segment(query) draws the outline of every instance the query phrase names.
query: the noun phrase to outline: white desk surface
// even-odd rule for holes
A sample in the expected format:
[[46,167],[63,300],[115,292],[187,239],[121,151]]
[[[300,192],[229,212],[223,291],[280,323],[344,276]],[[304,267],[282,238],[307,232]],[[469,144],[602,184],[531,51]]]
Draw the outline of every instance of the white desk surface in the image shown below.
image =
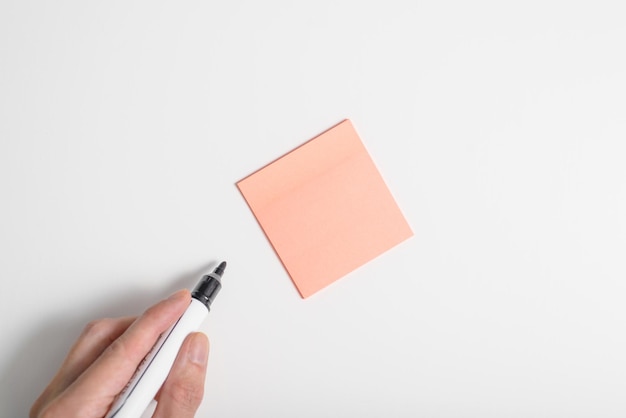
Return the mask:
[[[0,296],[3,319],[0,323],[0,417],[23,417],[87,321],[101,317],[135,314],[179,287],[189,287],[221,258],[230,262],[223,289],[203,329],[212,341],[206,396],[198,417],[622,417],[626,415],[626,34],[624,2],[420,2],[316,1],[312,2],[198,1],[162,2],[5,1],[0,4]],[[302,301],[234,183],[344,118],[351,118],[414,231],[416,236],[307,300]]]

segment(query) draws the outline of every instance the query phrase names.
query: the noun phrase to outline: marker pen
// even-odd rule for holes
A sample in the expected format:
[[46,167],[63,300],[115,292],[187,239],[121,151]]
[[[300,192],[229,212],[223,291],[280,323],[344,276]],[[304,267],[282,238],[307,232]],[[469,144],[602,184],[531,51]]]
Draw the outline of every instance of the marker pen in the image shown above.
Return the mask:
[[221,279],[227,263],[222,261],[213,272],[204,276],[192,292],[190,305],[174,325],[161,334],[154,346],[139,365],[135,373],[129,382],[116,398],[105,418],[140,418],[166,379],[184,340],[190,333],[196,331],[208,314],[211,304],[221,288]]

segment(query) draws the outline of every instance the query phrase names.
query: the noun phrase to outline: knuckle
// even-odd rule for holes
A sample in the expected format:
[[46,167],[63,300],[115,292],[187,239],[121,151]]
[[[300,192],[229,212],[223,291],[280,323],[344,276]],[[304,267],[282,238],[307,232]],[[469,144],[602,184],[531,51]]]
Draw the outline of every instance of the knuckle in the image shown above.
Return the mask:
[[109,345],[106,350],[112,355],[117,358],[127,358],[129,354],[127,345],[123,338],[118,338]]
[[182,408],[193,410],[197,409],[203,398],[204,391],[203,386],[189,380],[180,380],[171,383],[168,391],[170,397],[176,405]]
[[102,318],[104,319],[99,319],[91,321],[84,326],[83,335],[88,336],[99,336],[107,333],[111,330],[112,326],[112,320],[108,318]]

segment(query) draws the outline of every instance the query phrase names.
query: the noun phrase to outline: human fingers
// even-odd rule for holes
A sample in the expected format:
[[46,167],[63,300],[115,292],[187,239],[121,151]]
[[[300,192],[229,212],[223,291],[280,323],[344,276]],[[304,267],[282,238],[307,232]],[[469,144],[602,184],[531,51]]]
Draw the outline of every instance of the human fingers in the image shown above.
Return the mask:
[[103,351],[129,327],[137,317],[123,317],[121,318],[106,318],[93,321],[88,324],[72,347],[56,374],[46,388],[32,406],[31,411],[31,416],[37,416],[44,406],[61,393],[72,383],[101,355]]
[[202,333],[192,333],[185,340],[179,352],[175,362],[168,376],[159,393],[157,407],[152,418],[193,418],[197,409],[200,405],[203,397],[209,347],[208,338]]
[[104,416],[116,395],[120,392],[131,378],[138,365],[153,346],[160,334],[177,321],[190,303],[190,294],[188,290],[182,290],[175,293],[167,299],[158,303],[147,310],[118,338],[106,348],[102,354],[57,400],[62,410],[71,410],[77,412],[76,416]]

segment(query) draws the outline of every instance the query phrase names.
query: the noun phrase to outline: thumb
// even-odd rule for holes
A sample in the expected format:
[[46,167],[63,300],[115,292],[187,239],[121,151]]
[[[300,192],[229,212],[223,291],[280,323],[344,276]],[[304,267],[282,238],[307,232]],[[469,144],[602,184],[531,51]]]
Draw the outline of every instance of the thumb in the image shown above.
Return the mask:
[[158,402],[153,418],[193,418],[197,409],[200,405],[203,397],[209,346],[208,338],[202,333],[191,333],[185,340],[180,350],[173,366],[159,393]]

